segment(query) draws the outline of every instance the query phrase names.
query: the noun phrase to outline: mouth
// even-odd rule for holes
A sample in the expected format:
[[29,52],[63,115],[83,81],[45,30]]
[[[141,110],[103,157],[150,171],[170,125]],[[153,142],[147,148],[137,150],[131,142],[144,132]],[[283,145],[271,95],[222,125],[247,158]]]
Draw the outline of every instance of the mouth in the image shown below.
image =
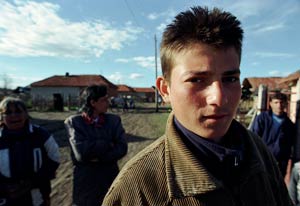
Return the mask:
[[8,123],[12,126],[18,126],[22,124],[23,126],[23,121],[21,120],[17,120],[15,121],[11,121]]
[[220,120],[225,118],[229,116],[228,114],[212,114],[208,115],[204,115],[203,118],[209,120]]

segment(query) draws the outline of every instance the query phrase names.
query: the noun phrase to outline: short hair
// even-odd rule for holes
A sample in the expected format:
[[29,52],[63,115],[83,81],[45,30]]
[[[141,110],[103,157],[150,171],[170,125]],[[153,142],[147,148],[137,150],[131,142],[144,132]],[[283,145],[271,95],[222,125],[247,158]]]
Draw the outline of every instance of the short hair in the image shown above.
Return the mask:
[[210,10],[206,7],[203,8],[198,6],[199,7],[193,7],[189,10],[182,12],[177,15],[172,23],[167,26],[163,33],[162,41],[160,47],[160,53],[162,72],[164,77],[169,80],[172,68],[174,65],[175,58],[174,56],[184,50],[191,48],[194,44],[201,43],[209,45],[219,49],[225,49],[233,46],[236,50],[241,60],[242,46],[243,32],[240,21],[234,16],[231,13],[223,11],[217,8]]
[[82,112],[85,112],[89,115],[87,116],[91,116],[93,112],[93,108],[91,104],[90,103],[91,100],[97,101],[99,98],[107,95],[107,86],[103,84],[99,85],[92,85],[85,88],[81,96],[82,102],[83,100],[83,105],[81,109]]
[[269,96],[269,100],[272,101],[274,99],[282,100],[283,102],[287,102],[287,95],[283,94],[285,93],[278,92],[276,92],[274,93]]
[[13,97],[5,97],[0,103],[0,113],[1,115],[0,120],[1,124],[3,120],[3,114],[5,114],[11,105],[18,109],[28,114],[27,108],[25,104],[21,99]]

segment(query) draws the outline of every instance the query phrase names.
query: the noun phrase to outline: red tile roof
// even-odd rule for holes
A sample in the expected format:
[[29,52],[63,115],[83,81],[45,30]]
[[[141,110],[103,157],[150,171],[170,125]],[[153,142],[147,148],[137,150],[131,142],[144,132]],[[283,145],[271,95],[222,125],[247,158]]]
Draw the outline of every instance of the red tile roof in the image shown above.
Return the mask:
[[137,92],[150,93],[154,93],[155,91],[152,87],[142,88],[135,87],[134,90]]
[[109,87],[112,88],[117,89],[117,86],[112,83],[106,79],[106,78],[101,75],[67,75],[69,74],[62,76],[56,75],[45,79],[40,81],[35,82],[31,84],[31,87],[84,87],[95,84],[105,84]]
[[120,92],[135,92],[133,88],[126,85],[117,85],[118,87],[117,91]]
[[258,88],[260,84],[262,84],[268,86],[269,91],[279,89],[284,89],[288,88],[288,86],[284,84],[282,86],[280,83],[283,78],[281,77],[254,77],[250,78],[246,78],[244,79],[242,84],[244,88],[251,88],[252,91],[256,91]]
[[282,78],[282,81],[281,79],[280,84],[285,84],[283,83],[290,84],[288,83],[296,84],[296,83],[300,77],[300,70],[297,71],[291,74],[284,78]]
[[153,93],[156,91],[151,87],[131,87],[126,85],[120,84],[121,85],[116,85],[118,86],[118,90],[116,91],[121,92],[133,92],[148,93]]

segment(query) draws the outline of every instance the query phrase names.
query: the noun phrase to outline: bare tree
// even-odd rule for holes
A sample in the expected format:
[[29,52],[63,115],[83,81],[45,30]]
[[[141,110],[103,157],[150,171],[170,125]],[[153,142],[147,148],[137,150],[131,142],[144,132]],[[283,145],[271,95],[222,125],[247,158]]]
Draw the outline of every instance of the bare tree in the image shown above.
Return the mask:
[[6,95],[9,93],[9,89],[10,89],[12,83],[12,79],[6,74],[5,73],[1,75],[1,79],[2,83],[3,94]]

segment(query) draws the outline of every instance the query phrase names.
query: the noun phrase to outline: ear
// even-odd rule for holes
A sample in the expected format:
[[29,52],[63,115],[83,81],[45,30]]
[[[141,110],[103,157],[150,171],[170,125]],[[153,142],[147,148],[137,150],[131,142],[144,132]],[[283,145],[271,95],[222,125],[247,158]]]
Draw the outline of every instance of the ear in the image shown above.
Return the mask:
[[156,80],[156,86],[158,90],[164,101],[164,102],[168,103],[170,102],[169,97],[169,83],[163,76],[159,76]]
[[92,98],[90,101],[90,105],[94,108],[96,101],[95,102]]

